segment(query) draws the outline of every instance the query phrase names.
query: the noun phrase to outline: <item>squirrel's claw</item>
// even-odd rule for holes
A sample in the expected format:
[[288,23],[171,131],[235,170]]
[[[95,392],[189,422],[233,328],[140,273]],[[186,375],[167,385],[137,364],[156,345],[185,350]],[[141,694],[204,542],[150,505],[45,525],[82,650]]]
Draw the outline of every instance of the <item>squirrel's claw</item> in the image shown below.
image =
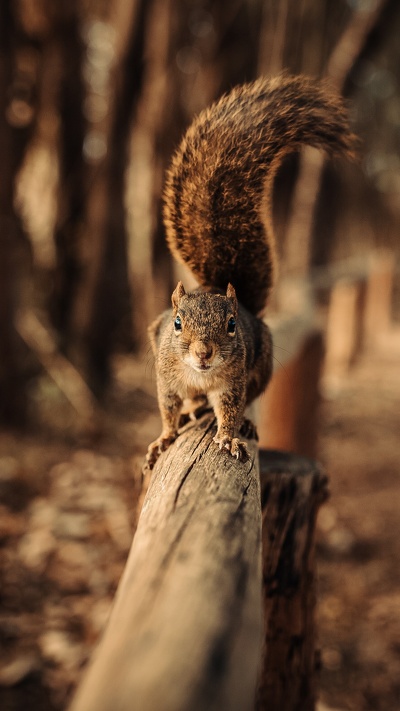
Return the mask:
[[220,437],[215,436],[214,440],[218,445],[220,450],[226,449],[235,457],[239,460],[246,461],[249,457],[249,453],[247,447],[245,443],[240,441],[239,438],[231,437],[228,436]]
[[146,472],[148,470],[152,470],[155,464],[159,457],[172,443],[176,438],[176,434],[165,437],[161,436],[149,445],[143,467],[143,472]]

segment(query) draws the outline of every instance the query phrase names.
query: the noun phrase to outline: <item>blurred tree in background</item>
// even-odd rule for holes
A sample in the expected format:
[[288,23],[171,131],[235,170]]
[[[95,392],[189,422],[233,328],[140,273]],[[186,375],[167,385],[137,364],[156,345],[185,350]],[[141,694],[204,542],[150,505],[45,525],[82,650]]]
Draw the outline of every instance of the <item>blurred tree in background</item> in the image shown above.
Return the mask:
[[[29,381],[36,375],[42,346],[28,336],[21,313],[46,330],[54,349],[72,364],[98,398],[103,397],[112,375],[112,355],[119,350],[134,352],[146,346],[146,325],[168,303],[173,279],[171,263],[164,242],[161,214],[163,174],[175,145],[194,114],[236,83],[284,70],[328,77],[350,100],[354,124],[364,143],[360,167],[318,168],[306,218],[296,211],[296,192],[290,209],[293,186],[305,168],[298,158],[288,160],[277,178],[275,212],[278,233],[286,243],[284,254],[288,264],[302,224],[306,245],[302,261],[295,257],[292,267],[296,272],[380,245],[394,245],[400,217],[400,67],[399,54],[400,8],[396,0],[304,0],[299,4],[283,0],[111,0],[2,0],[0,11],[0,153],[1,157],[0,206],[0,417],[5,424],[22,424],[26,418]],[[320,184],[319,198],[314,211],[315,194]]]

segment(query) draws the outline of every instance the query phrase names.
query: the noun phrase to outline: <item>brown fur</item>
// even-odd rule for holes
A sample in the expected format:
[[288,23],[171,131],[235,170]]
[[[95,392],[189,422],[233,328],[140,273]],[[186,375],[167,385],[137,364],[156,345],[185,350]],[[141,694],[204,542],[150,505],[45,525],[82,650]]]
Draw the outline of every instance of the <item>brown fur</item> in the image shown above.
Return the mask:
[[[173,160],[166,180],[164,213],[168,243],[174,256],[190,267],[204,289],[187,295],[181,281],[172,295],[172,309],[161,315],[148,329],[156,359],[158,397],[163,426],[161,436],[149,446],[145,467],[152,468],[159,454],[176,438],[183,401],[188,397],[195,402],[208,401],[214,409],[217,419],[216,443],[238,457],[246,458],[246,446],[239,438],[245,407],[266,388],[272,369],[272,343],[269,329],[258,316],[264,310],[273,281],[275,254],[270,205],[274,177],[284,155],[305,143],[323,148],[332,154],[352,155],[355,140],[349,129],[347,116],[341,100],[308,78],[280,76],[274,79],[261,79],[251,84],[240,86],[199,115],[187,132]],[[233,333],[229,331],[229,318],[237,322]],[[252,433],[254,429],[247,421],[246,431]],[[177,315],[181,321],[174,325]]]
[[261,78],[253,83],[237,87],[197,117],[187,132],[173,159],[166,181],[164,213],[168,243],[175,258],[188,266],[202,285],[225,289],[229,281],[235,286],[238,299],[251,313],[260,314],[265,308],[273,280],[275,255],[270,206],[270,201],[275,173],[285,155],[296,150],[304,143],[325,149],[330,154],[352,155],[356,140],[349,130],[348,117],[342,101],[324,86],[306,77],[280,76],[272,79]]

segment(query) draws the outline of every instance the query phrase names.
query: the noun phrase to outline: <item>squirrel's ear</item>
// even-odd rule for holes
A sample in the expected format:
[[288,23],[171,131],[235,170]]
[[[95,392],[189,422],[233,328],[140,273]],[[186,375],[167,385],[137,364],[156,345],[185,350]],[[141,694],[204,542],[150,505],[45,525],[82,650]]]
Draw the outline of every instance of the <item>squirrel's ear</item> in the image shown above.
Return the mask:
[[236,293],[235,289],[231,283],[228,283],[226,294],[227,297],[232,299],[234,300],[235,308],[236,310],[237,306],[237,300]]
[[171,301],[172,299],[172,304],[174,309],[177,309],[179,305],[179,302],[181,299],[186,293],[182,282],[180,281],[179,281],[177,286],[172,294]]

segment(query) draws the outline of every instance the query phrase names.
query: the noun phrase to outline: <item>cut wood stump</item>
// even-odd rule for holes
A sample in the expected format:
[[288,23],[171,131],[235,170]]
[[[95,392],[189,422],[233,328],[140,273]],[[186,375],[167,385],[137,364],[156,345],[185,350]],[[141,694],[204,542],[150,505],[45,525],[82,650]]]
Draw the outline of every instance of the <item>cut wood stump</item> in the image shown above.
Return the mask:
[[366,285],[365,278],[361,279],[350,277],[341,277],[332,285],[330,292],[326,323],[326,349],[324,367],[324,377],[333,381],[342,378],[356,361],[362,349],[363,343],[363,316],[365,309],[365,297]]
[[[320,400],[319,384],[324,354],[323,335],[319,329],[307,322],[303,324],[299,319],[293,319],[282,325],[273,332],[276,357],[283,365],[276,369],[266,391],[259,400],[259,434],[261,447],[289,451],[301,455],[312,457],[316,456],[318,428],[318,411]],[[293,334],[296,328],[298,332],[295,341]],[[283,351],[278,346],[284,346]]]
[[315,706],[317,657],[315,643],[315,572],[314,568],[315,528],[317,513],[320,506],[327,497],[327,477],[313,460],[283,452],[265,450],[260,452],[263,558],[263,595],[265,630],[263,656],[256,707],[258,711],[313,711]]
[[244,711],[256,708],[260,711],[312,711],[314,700],[314,576],[313,572],[314,528],[317,510],[326,493],[326,479],[310,460],[280,452],[261,453],[261,496],[259,459],[255,443],[249,443],[250,459],[240,463],[213,443],[216,427],[213,413],[209,413],[185,428],[172,446],[157,461],[144,502],[130,553],[105,633],[72,703],[71,711]]
[[365,309],[364,318],[364,340],[367,347],[375,347],[381,343],[383,337],[387,335],[390,330],[392,318],[392,305],[393,287],[395,272],[396,262],[394,254],[389,251],[382,251],[372,255],[370,263],[370,268],[366,285]]

